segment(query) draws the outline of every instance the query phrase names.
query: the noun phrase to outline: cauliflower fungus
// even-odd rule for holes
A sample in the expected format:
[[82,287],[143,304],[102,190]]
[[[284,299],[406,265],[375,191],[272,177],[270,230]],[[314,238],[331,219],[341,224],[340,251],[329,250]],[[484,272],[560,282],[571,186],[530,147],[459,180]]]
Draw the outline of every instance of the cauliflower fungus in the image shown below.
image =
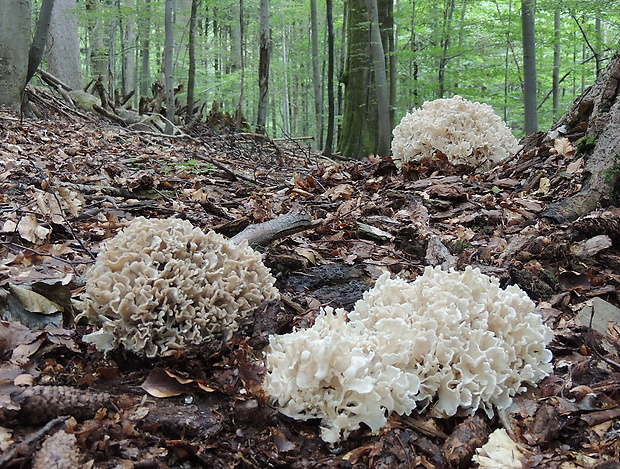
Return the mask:
[[393,131],[392,156],[396,164],[400,166],[405,162],[416,161],[425,158],[432,158],[439,153],[444,154],[452,165],[464,165],[481,170],[488,170],[496,163],[514,154],[519,148],[518,142],[504,122],[489,105],[470,101],[457,95],[452,98],[425,102],[422,107],[406,114]]
[[190,344],[199,344],[216,338],[227,340],[240,328],[251,321],[251,312],[262,303],[276,298],[280,295],[274,285],[275,280],[263,263],[260,255],[243,242],[236,246],[214,231],[205,232],[180,219],[148,219],[141,217],[135,219],[121,232],[107,242],[104,250],[100,252],[94,265],[86,274],[86,285],[83,299],[85,316],[102,321],[102,328],[84,338],[106,352],[120,345],[137,354],[153,357],[170,349],[177,349]]
[[491,416],[496,408],[506,408],[516,393],[524,389],[524,383],[536,384],[551,371],[551,352],[545,348],[552,338],[552,332],[534,311],[534,304],[517,285],[501,289],[498,280],[469,267],[463,272],[427,267],[423,275],[410,283],[400,279],[392,279],[385,272],[348,314],[342,309],[324,308],[311,328],[280,336],[271,336],[266,353],[267,373],[263,387],[284,415],[301,420],[322,418],[321,436],[326,442],[335,443],[364,423],[374,431],[385,425],[390,412],[408,415],[413,409],[431,407],[438,413],[451,416],[460,408],[471,414],[481,407]]

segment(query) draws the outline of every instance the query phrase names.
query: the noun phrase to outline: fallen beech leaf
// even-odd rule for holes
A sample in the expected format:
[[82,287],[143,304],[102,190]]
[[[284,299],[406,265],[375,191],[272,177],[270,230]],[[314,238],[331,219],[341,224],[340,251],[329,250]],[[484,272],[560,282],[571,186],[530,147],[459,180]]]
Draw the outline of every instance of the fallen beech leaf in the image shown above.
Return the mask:
[[190,391],[193,389],[178,381],[177,377],[172,377],[167,371],[162,368],[155,368],[150,372],[148,377],[141,386],[145,391],[154,397],[163,398],[176,396]]
[[289,440],[287,438],[283,432],[276,428],[271,429],[273,439],[276,446],[278,452],[287,452],[296,449],[296,445]]
[[28,214],[22,218],[17,225],[18,232],[22,238],[34,244],[39,244],[45,240],[49,234],[51,230],[40,225],[39,224],[35,216],[31,214]]
[[571,142],[565,137],[561,137],[554,140],[554,147],[559,155],[566,156],[570,156],[575,153],[575,149]]
[[18,299],[24,309],[33,313],[39,313],[47,315],[56,313],[63,310],[59,305],[40,294],[17,285],[9,284],[9,287],[14,297]]
[[581,157],[576,160],[572,162],[567,166],[566,171],[567,173],[572,174],[574,173],[583,167],[583,163],[584,163],[583,157]]

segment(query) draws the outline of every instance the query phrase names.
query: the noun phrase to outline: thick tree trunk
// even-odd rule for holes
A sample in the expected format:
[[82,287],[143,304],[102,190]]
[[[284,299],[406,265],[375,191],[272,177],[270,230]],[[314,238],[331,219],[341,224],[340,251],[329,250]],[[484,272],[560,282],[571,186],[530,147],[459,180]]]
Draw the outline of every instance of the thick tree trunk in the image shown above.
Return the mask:
[[31,30],[30,26],[31,22],[30,17],[31,13],[29,0],[15,0],[10,2],[6,1],[0,1],[0,65],[0,103],[18,109],[21,102],[21,96],[26,84],[28,57],[28,50],[30,42]]
[[366,0],[370,24],[370,45],[375,83],[375,88],[377,103],[377,133],[376,154],[383,157],[389,156],[390,152],[391,133],[392,129],[390,119],[390,103],[388,81],[384,49],[380,30],[378,13],[377,0]]
[[620,47],[612,60],[596,81],[594,85],[586,90],[574,103],[570,111],[559,120],[554,128],[564,127],[565,132],[570,133],[572,129],[583,123],[588,121],[588,129],[585,137],[593,140],[595,145],[585,164],[586,178],[581,191],[565,199],[550,205],[542,215],[560,222],[569,222],[589,213],[600,206],[609,205],[618,194],[616,186],[620,180],[620,173],[617,169],[620,151],[620,100],[618,96],[620,89]]
[[53,9],[49,33],[49,50],[47,54],[47,61],[50,73],[69,86],[73,89],[82,89],[83,85],[82,80],[82,64],[80,54],[80,50],[76,4],[76,0],[56,0],[55,5]]

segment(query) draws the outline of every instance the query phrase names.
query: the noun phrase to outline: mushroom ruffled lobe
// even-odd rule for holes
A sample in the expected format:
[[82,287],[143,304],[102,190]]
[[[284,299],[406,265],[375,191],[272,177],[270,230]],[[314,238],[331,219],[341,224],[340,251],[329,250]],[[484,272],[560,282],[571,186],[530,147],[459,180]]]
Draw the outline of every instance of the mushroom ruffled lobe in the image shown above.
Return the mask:
[[141,217],[135,219],[119,234],[107,242],[105,248],[100,252],[94,265],[86,274],[86,286],[83,298],[84,315],[102,322],[102,328],[84,338],[101,350],[108,351],[120,346],[139,355],[154,357],[169,350],[203,343],[214,339],[227,340],[238,330],[252,321],[252,311],[264,302],[279,298],[279,293],[274,286],[275,280],[261,260],[261,256],[244,242],[237,246],[213,231],[205,232],[180,219],[148,219]]
[[393,131],[392,156],[398,166],[405,162],[416,161],[426,158],[432,158],[438,153],[446,156],[449,162],[455,165],[463,165],[480,170],[487,170],[497,163],[515,154],[519,147],[517,140],[502,119],[496,114],[491,106],[477,102],[472,102],[457,95],[452,98],[436,100],[424,103],[421,108],[415,109],[405,115]]
[[481,408],[489,415],[510,405],[513,396],[524,389],[525,383],[535,384],[551,372],[551,352],[545,348],[552,338],[552,332],[534,310],[534,304],[524,292],[514,285],[502,290],[498,280],[469,267],[463,272],[427,267],[424,274],[411,283],[401,279],[392,279],[385,272],[350,312],[324,308],[311,328],[280,336],[271,336],[266,353],[267,373],[263,387],[283,414],[298,419],[322,418],[321,437],[333,444],[364,423],[374,431],[385,425],[390,412],[406,415],[416,408],[432,407],[436,413],[451,416],[461,409],[470,414]]

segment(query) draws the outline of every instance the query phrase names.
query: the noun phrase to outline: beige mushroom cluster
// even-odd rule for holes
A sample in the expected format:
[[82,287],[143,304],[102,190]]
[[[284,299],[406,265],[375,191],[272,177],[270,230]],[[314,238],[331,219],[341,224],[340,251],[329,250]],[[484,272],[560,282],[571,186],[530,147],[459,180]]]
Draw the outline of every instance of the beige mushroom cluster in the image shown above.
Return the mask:
[[535,384],[551,372],[551,352],[546,348],[553,334],[534,310],[534,304],[522,290],[513,285],[502,290],[498,280],[469,267],[464,272],[427,267],[424,273],[412,282],[391,278],[385,272],[349,313],[341,309],[324,308],[311,328],[271,338],[266,353],[267,374],[263,385],[266,392],[284,415],[303,420],[317,418],[322,419],[321,436],[326,442],[335,443],[364,423],[374,431],[384,426],[391,412],[407,415],[414,409],[432,408],[438,414],[452,416],[460,409],[471,414],[481,407],[491,416],[495,409],[505,409],[526,383]]
[[417,161],[423,158],[432,158],[439,154],[444,154],[452,165],[463,165],[480,170],[487,170],[497,163],[513,155],[519,148],[519,144],[508,127],[489,105],[470,101],[457,95],[452,98],[436,100],[424,103],[422,107],[406,114],[393,131],[392,158],[399,167],[403,162]]
[[166,219],[148,219],[140,217],[130,222],[124,230],[107,242],[105,247],[99,254],[94,265],[86,274],[85,292],[82,299],[85,316],[102,322],[100,330],[85,336],[85,340],[94,344],[101,350],[108,351],[119,346],[140,355],[153,357],[170,350],[215,339],[228,340],[233,334],[252,320],[251,312],[263,303],[279,297],[274,278],[262,261],[261,256],[244,242],[236,246],[214,231],[204,232],[187,221],[174,218]]

